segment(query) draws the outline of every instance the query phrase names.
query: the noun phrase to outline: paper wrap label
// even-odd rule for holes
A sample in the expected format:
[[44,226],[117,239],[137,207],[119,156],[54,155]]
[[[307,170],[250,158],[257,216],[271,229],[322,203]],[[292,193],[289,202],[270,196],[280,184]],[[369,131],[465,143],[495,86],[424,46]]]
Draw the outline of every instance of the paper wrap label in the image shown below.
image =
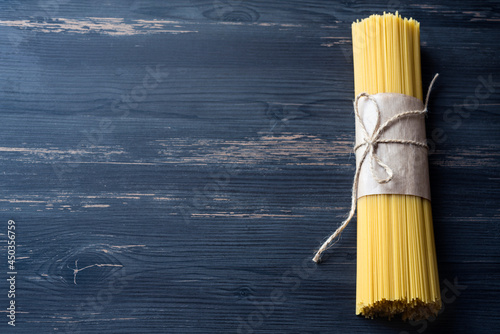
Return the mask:
[[[395,143],[377,143],[375,152],[382,162],[391,168],[393,172],[393,177],[389,182],[380,184],[373,178],[371,169],[372,161],[371,153],[367,155],[360,169],[357,197],[378,194],[399,194],[419,196],[430,200],[430,193],[428,159],[427,149],[415,145]],[[424,105],[419,99],[406,95],[394,93],[381,93],[370,96],[377,101],[380,112],[380,125],[395,115],[407,111],[424,109]],[[398,120],[384,130],[379,139],[393,139],[417,141],[422,143],[426,143],[425,118],[424,114],[410,117],[405,117]],[[358,111],[368,133],[372,134],[377,122],[376,105],[368,99],[359,99],[358,106]],[[364,134],[357,118],[356,121],[356,145],[364,143]],[[385,170],[377,164],[373,163],[374,172],[382,178],[387,176]],[[358,165],[364,151],[367,149],[366,145],[356,149],[356,160]]]

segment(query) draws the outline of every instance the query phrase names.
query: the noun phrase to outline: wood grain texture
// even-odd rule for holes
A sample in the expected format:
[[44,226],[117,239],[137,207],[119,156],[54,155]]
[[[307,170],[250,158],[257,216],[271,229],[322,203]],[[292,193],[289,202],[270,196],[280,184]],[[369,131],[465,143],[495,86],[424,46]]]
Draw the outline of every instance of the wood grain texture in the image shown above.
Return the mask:
[[[1,333],[474,333],[495,332],[499,325],[500,275],[499,179],[500,155],[500,49],[499,38],[500,4],[496,1],[454,1],[409,3],[396,1],[152,1],[2,1],[0,11],[1,209],[0,314],[7,314],[6,237],[8,219],[16,220],[18,242],[17,327],[9,328],[5,315],[0,322]],[[427,85],[435,72],[441,73],[429,106],[428,128],[432,197],[441,288],[447,298],[443,312],[436,320],[419,323],[365,319],[355,316],[355,224],[349,227],[320,267],[310,261],[314,251],[348,211],[354,164],[352,145],[354,138],[352,56],[350,22],[386,10],[411,16],[421,22],[423,85]]]

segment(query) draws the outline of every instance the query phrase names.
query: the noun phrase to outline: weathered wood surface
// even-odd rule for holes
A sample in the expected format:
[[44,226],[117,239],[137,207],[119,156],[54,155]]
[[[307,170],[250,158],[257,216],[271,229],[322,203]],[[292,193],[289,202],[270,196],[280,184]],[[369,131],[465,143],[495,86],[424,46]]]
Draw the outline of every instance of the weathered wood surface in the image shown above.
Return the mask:
[[[0,5],[1,212],[0,314],[7,314],[6,236],[8,219],[17,221],[17,327],[9,328],[5,315],[0,322],[1,333],[420,333],[481,333],[497,331],[500,293],[499,241],[500,91],[499,33],[500,7],[498,1],[452,1],[411,3],[378,1],[90,1],[58,0],[50,1],[3,1]],[[355,224],[350,225],[323,265],[315,267],[310,260],[312,253],[347,213],[354,166],[352,147],[354,128],[352,108],[353,83],[350,22],[384,10],[400,12],[421,21],[423,85],[427,85],[436,71],[442,74],[433,92],[427,124],[431,146],[430,164],[436,239],[441,283],[446,295],[444,312],[435,320],[416,324],[382,320],[369,320],[355,316]]]

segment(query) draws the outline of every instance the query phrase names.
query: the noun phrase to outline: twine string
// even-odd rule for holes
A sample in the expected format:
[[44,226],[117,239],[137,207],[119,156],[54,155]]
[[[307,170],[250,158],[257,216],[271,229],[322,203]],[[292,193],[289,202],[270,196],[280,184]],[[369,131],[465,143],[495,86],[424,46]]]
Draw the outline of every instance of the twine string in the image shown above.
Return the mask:
[[[381,125],[380,123],[381,115],[378,104],[372,96],[366,93],[361,93],[355,98],[354,107],[355,116],[359,123],[363,136],[363,141],[354,147],[354,153],[359,149],[365,148],[359,160],[356,164],[356,169],[352,188],[351,207],[347,217],[341,224],[334,233],[329,236],[316,253],[313,259],[317,264],[321,259],[322,253],[332,246],[332,242],[336,239],[347,226],[354,216],[356,210],[358,185],[361,168],[367,157],[370,156],[370,170],[373,179],[380,184],[387,183],[391,181],[394,175],[393,170],[378,157],[377,152],[377,148],[379,144],[394,144],[411,145],[423,148],[428,149],[427,143],[412,140],[400,139],[380,139],[381,135],[394,124],[405,118],[418,116],[426,114],[431,90],[439,74],[436,74],[429,85],[423,110],[414,110],[402,112],[393,116]],[[374,129],[370,135],[367,130],[359,113],[358,103],[361,98],[365,98],[374,103],[376,114],[376,123]],[[386,175],[386,178],[380,178],[374,169],[377,165],[383,169]]]

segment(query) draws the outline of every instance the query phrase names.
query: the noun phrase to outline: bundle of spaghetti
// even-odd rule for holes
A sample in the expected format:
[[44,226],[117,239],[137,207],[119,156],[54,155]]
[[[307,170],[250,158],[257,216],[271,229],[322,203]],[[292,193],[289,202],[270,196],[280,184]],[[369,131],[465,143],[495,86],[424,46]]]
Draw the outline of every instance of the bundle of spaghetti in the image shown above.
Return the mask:
[[[359,197],[357,204],[357,270],[356,313],[368,317],[381,316],[390,318],[398,313],[405,319],[422,319],[438,313],[441,303],[430,200],[418,196],[395,194],[378,194]],[[423,100],[420,58],[420,23],[412,19],[403,19],[397,14],[374,15],[352,24],[355,95],[365,92],[369,94],[386,93],[400,93]]]
[[437,314],[441,307],[441,303],[430,199],[430,192],[424,117],[426,113],[430,90],[437,76],[431,81],[424,105],[422,90],[420,56],[420,24],[412,19],[403,19],[397,14],[374,15],[352,24],[355,85],[354,113],[356,118],[356,169],[352,190],[352,203],[348,217],[324,243],[317,252],[313,260],[318,263],[322,254],[344,230],[358,210],[356,313],[372,318],[376,316],[392,317],[400,313],[403,319],[422,319]]

